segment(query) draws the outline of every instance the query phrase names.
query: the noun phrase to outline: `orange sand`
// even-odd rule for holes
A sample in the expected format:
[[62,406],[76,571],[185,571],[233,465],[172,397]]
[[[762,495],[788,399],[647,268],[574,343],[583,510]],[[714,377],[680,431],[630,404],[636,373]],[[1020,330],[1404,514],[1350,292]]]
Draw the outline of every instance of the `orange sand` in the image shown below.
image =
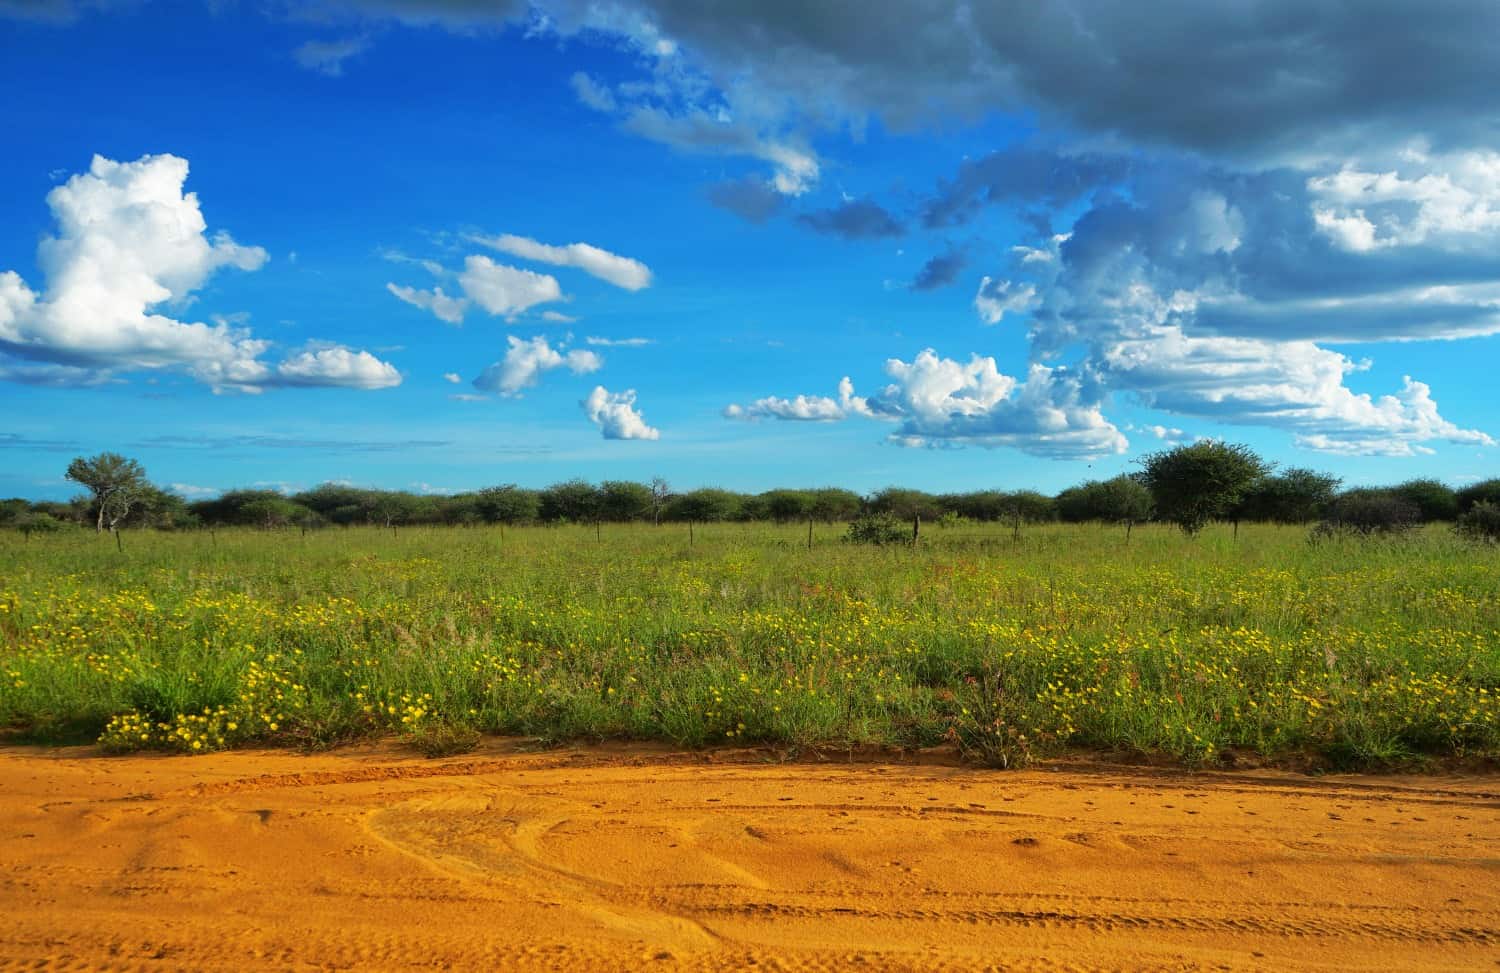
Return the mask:
[[0,750],[0,970],[478,969],[1153,969],[1500,970],[1500,779],[1489,777],[1313,778],[1273,772],[1196,774],[1081,765],[1008,773],[941,765],[769,763],[753,754],[713,758],[644,749],[519,753],[493,743],[487,752],[432,762],[384,747],[308,757],[279,751],[204,756],[103,758],[88,750]]

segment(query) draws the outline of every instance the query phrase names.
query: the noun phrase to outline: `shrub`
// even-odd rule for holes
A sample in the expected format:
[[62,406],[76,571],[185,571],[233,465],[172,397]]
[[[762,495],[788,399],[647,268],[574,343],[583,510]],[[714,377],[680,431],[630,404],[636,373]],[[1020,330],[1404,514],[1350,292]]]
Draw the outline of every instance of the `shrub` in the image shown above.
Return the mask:
[[1396,486],[1393,492],[1400,498],[1416,507],[1423,522],[1444,521],[1453,521],[1459,512],[1458,501],[1454,491],[1439,481],[1431,479],[1414,479]]
[[1456,492],[1457,507],[1460,512],[1465,512],[1481,501],[1493,504],[1500,504],[1500,477],[1477,482]]
[[1458,518],[1454,528],[1459,534],[1472,539],[1493,542],[1500,542],[1500,505],[1480,500]]
[[1416,526],[1421,520],[1421,510],[1391,490],[1365,489],[1348,490],[1335,498],[1328,506],[1325,518],[1314,531],[1319,535],[1350,533],[1365,535],[1399,533]]
[[910,544],[912,539],[912,529],[907,523],[885,514],[871,514],[859,518],[851,522],[844,538],[846,542],[877,545],[900,544]]

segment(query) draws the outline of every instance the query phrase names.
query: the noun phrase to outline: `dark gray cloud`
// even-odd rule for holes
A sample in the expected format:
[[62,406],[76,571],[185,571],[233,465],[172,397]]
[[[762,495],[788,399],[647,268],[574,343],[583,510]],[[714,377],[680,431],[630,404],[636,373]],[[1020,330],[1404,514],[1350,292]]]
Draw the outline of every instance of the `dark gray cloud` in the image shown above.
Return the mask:
[[[568,36],[585,30],[621,38],[648,52],[663,37],[676,43],[686,65],[721,91],[739,90],[766,115],[776,106],[810,124],[858,124],[871,114],[898,128],[1003,111],[1034,113],[1043,127],[1246,160],[1342,158],[1351,152],[1424,136],[1437,148],[1492,143],[1500,128],[1500,5],[1490,0],[1363,0],[1241,0],[1229,3],[1164,0],[1148,8],[1106,0],[1027,4],[977,4],[964,0],[914,0],[899,4],[853,4],[845,0],[771,4],[755,0],[405,0],[319,0],[276,7],[284,16],[321,23],[363,21],[439,26],[465,32],[523,24]],[[65,20],[94,4],[46,0],[0,0],[0,15]],[[700,146],[703,132],[655,131]]]
[[882,206],[870,199],[858,199],[847,201],[833,208],[815,211],[799,215],[798,222],[818,232],[850,239],[867,239],[897,237],[905,232],[904,227]]
[[1246,0],[1230,4],[1172,0],[1149,8],[1103,0],[1034,4],[976,4],[955,0],[851,6],[841,2],[773,4],[742,0],[705,4],[691,0],[652,0],[620,6],[648,19],[699,59],[715,80],[748,79],[817,111],[875,114],[898,126],[928,123],[936,113],[976,116],[996,109],[1035,110],[1043,125],[1120,136],[1130,141],[1240,157],[1339,156],[1377,140],[1425,135],[1438,145],[1489,141],[1500,127],[1500,5],[1488,0],[1459,0],[1426,4],[1395,0]]
[[1124,156],[1095,153],[1063,154],[1054,149],[1022,145],[1000,150],[980,158],[962,163],[953,178],[943,181],[922,206],[922,223],[930,229],[965,224],[985,205],[1008,205],[1023,209],[1025,219],[1036,227],[1047,220],[1046,210],[1056,210],[1126,179],[1131,171],[1131,160]]
[[785,208],[786,198],[763,179],[751,176],[741,179],[721,181],[708,187],[705,194],[712,204],[735,214],[751,223],[762,224],[779,214]]
[[958,275],[968,262],[968,254],[961,248],[950,248],[942,253],[934,256],[928,260],[918,272],[910,284],[909,289],[915,291],[928,291],[945,287],[955,282]]

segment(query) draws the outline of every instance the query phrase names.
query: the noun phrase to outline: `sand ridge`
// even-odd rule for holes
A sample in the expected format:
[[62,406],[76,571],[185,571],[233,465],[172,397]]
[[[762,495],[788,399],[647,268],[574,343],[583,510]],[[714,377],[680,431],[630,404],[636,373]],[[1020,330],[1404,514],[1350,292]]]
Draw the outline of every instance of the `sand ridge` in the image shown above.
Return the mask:
[[776,763],[752,752],[733,759],[636,747],[527,753],[494,741],[478,754],[433,761],[381,746],[310,756],[271,750],[190,757],[102,757],[89,749],[0,748],[0,970],[646,969],[915,970],[946,969],[1500,969],[1500,777],[1309,777],[1269,771],[1199,773],[1072,764],[1011,773],[923,763]]

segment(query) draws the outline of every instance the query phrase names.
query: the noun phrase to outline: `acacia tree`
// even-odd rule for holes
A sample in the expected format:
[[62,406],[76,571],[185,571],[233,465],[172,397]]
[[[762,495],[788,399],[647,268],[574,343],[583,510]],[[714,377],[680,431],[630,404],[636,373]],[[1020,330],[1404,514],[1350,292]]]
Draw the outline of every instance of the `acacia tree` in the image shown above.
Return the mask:
[[1211,520],[1231,511],[1258,482],[1269,473],[1271,466],[1245,445],[1206,440],[1150,454],[1142,459],[1144,467],[1142,479],[1151,493],[1159,517],[1176,524],[1186,533],[1194,536]]
[[106,527],[113,531],[149,487],[144,470],[139,462],[112,452],[105,452],[90,458],[78,457],[69,464],[64,477],[85,486],[92,494],[96,517],[96,532],[102,533]]

